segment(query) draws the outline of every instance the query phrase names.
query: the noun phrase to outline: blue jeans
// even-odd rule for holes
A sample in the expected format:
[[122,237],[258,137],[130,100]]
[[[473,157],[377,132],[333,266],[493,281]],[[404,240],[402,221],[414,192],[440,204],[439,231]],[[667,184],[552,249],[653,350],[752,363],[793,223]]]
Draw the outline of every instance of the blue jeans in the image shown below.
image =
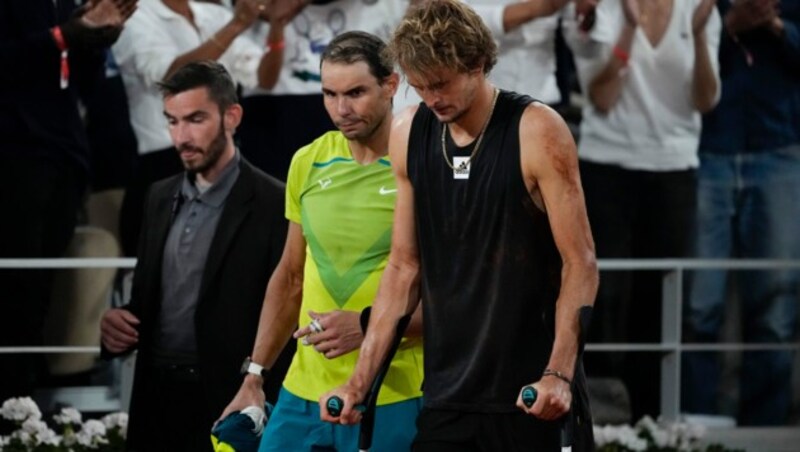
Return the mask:
[[[730,155],[702,153],[698,182],[698,213],[697,258],[755,258],[800,259],[800,237],[797,220],[800,216],[800,145],[768,152]],[[738,293],[742,308],[741,315],[743,338],[747,343],[777,343],[790,341],[796,332],[799,272],[795,270],[736,271]],[[744,425],[773,425],[785,422],[791,399],[791,377],[792,353],[787,351],[744,352],[740,383],[739,422]],[[729,273],[723,270],[697,271],[690,277],[687,312],[689,333],[696,342],[713,342],[718,340],[725,310]],[[684,382],[683,405],[685,412],[716,414],[716,393],[719,377],[718,354],[713,352],[686,353],[684,360]]]

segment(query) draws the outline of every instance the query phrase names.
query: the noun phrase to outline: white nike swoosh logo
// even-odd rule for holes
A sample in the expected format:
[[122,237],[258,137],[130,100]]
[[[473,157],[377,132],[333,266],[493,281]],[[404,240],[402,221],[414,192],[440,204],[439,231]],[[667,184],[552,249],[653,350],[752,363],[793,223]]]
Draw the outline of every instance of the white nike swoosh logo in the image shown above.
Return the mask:
[[397,191],[397,189],[386,189],[385,186],[382,186],[379,190],[379,194],[381,195],[385,195],[398,192]]

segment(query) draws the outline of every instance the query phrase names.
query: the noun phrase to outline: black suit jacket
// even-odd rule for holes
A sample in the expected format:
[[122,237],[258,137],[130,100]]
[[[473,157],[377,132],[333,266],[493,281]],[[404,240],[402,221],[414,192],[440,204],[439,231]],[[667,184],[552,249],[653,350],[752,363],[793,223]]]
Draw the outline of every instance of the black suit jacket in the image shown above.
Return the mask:
[[[267,283],[282,253],[288,224],[284,217],[284,184],[241,160],[241,172],[227,199],[210,247],[203,275],[195,317],[198,356],[203,392],[199,397],[205,397],[206,412],[194,414],[205,417],[210,428],[239,389],[243,378],[240,373],[241,362],[252,351]],[[140,319],[138,353],[131,404],[128,443],[134,447],[141,445],[146,450],[148,432],[142,431],[137,420],[148,416],[148,411],[176,408],[161,406],[157,400],[147,400],[144,385],[157,384],[149,373],[149,363],[161,298],[162,253],[171,224],[174,198],[181,188],[183,173],[153,184],[146,203],[137,265],[135,270],[131,301],[127,308]],[[293,353],[291,344],[273,367],[265,388],[268,400],[274,401]]]

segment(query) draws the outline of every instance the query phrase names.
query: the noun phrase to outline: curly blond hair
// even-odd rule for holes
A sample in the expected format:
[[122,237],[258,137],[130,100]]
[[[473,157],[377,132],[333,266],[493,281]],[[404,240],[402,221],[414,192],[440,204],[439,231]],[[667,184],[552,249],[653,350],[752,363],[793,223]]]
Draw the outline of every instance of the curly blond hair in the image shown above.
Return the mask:
[[391,61],[397,63],[405,73],[412,73],[424,76],[435,70],[443,68],[452,68],[462,73],[469,72],[476,69],[482,69],[484,74],[488,74],[497,61],[497,47],[488,28],[480,17],[470,7],[458,0],[429,0],[410,9],[396,29],[385,51],[385,57]]

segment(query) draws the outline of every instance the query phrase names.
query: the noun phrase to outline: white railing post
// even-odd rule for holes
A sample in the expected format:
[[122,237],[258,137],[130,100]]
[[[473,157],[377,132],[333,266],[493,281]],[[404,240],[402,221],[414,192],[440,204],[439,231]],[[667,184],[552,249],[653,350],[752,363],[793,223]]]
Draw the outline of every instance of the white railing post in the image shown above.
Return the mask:
[[660,411],[663,418],[674,421],[678,419],[680,412],[681,341],[683,276],[683,268],[677,267],[665,273],[663,278],[662,295],[662,343],[667,349],[662,358],[661,365]]

